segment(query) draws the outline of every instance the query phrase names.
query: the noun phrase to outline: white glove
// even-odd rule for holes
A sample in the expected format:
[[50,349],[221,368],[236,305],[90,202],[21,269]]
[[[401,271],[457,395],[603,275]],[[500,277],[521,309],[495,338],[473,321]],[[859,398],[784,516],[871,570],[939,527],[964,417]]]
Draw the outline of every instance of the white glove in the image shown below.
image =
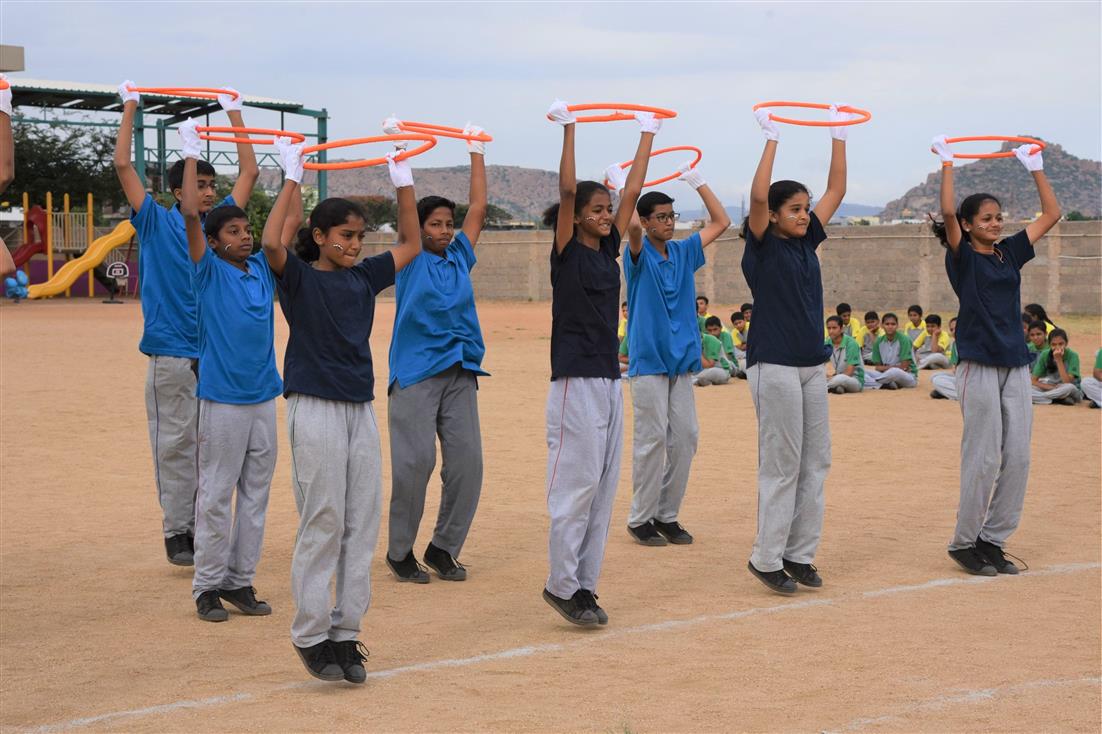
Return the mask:
[[611,185],[614,191],[618,194],[626,187],[627,179],[627,171],[618,164],[614,163],[606,168],[605,172],[605,176]]
[[[10,117],[13,115],[12,102],[12,92],[11,92],[10,83],[7,89],[0,90],[0,111]],[[7,81],[6,77],[2,74],[0,74],[0,80]]]
[[[403,133],[399,125],[400,120],[393,114],[384,120],[383,125],[383,133],[387,135],[398,135]],[[408,145],[408,141],[396,141],[394,144],[396,150],[402,151],[407,149]]]
[[398,151],[392,151],[386,155],[390,177],[395,188],[410,187],[414,186],[412,170],[410,166],[406,160],[400,161],[394,160],[399,153]]
[[[485,142],[478,140],[467,140],[467,147],[468,153],[472,154],[485,155]],[[469,122],[463,129],[463,134],[468,135],[477,136],[484,132],[482,128]]]
[[567,109],[568,106],[566,102],[558,99],[556,99],[549,108],[547,115],[555,122],[564,126],[575,123],[576,120],[572,112]]
[[140,93],[131,90],[130,88],[138,86],[131,80],[127,80],[118,85],[118,92],[120,97],[124,103],[132,101],[136,102],[140,102]]
[[653,112],[643,111],[639,111],[634,114],[635,119],[640,124],[642,133],[648,133],[657,134],[661,128],[662,124],[662,119],[656,116]]
[[[846,105],[842,103],[832,103],[829,109],[829,118],[832,123],[846,122],[852,118],[850,113],[838,110]],[[832,139],[843,141],[847,140],[849,126],[832,126],[829,128]]]
[[303,177],[305,160],[303,154],[304,142],[295,143],[292,138],[280,136],[275,138],[275,145],[279,153],[283,170],[286,179],[301,183]]
[[766,108],[760,108],[754,111],[755,117],[767,140],[779,141],[779,129],[776,123],[770,117],[770,111]]
[[685,182],[695,190],[707,184],[698,169],[692,168],[690,162],[686,162],[677,168],[680,173],[678,180]]
[[1014,149],[1014,153],[1017,158],[1025,167],[1030,172],[1043,171],[1043,163],[1042,154],[1040,150],[1035,153],[1031,154],[1034,144],[1025,144]]
[[190,118],[179,125],[178,132],[182,142],[182,153],[184,158],[200,159],[201,143],[197,129],[198,123],[198,118]]
[[235,89],[227,86],[223,88],[230,93],[224,94],[218,94],[217,99],[224,111],[242,111],[244,100],[242,95]]
[[931,150],[938,155],[943,164],[947,163],[952,164],[954,160],[954,155],[947,141],[947,137],[945,134],[934,137],[931,143]]

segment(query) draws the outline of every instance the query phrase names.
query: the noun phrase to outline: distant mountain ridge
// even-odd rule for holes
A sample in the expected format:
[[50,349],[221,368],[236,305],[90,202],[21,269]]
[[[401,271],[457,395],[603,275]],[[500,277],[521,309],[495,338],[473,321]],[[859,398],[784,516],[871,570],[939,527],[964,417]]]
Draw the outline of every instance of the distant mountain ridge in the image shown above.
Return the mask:
[[[855,216],[876,216],[883,209],[883,205],[852,204],[843,202],[835,214],[835,218],[841,218]],[[689,210],[681,210],[681,219],[686,220],[697,220],[705,218],[705,211],[701,209],[693,209]],[[739,206],[727,206],[725,208],[728,214],[737,225],[746,215]]]

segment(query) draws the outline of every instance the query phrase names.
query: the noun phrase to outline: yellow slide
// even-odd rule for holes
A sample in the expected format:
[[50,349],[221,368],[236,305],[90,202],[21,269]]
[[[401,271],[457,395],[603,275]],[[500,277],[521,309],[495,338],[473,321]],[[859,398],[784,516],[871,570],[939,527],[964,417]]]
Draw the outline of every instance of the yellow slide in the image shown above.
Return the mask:
[[78,277],[100,264],[111,250],[129,242],[136,232],[130,221],[123,221],[112,232],[94,240],[83,255],[66,263],[45,283],[29,286],[27,298],[32,299],[48,297],[60,294],[72,286]]

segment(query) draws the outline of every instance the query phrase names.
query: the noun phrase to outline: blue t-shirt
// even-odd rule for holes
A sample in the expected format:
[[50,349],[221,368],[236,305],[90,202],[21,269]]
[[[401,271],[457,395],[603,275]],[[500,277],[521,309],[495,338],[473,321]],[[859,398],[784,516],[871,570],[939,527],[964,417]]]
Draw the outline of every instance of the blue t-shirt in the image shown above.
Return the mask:
[[787,239],[779,237],[768,228],[760,241],[748,230],[741,269],[753,295],[754,336],[747,353],[747,366],[758,362],[801,367],[823,364],[830,358],[832,349],[823,342],[823,291],[820,265],[816,252],[818,246],[827,236],[817,216],[812,211],[807,232],[801,239]]
[[552,295],[551,380],[562,377],[588,377],[620,379],[618,355],[619,343],[617,335],[620,286],[620,271],[617,261],[621,237],[614,225],[610,234],[600,240],[599,249],[591,249],[573,237],[559,254],[553,241],[550,256]]
[[197,396],[202,399],[231,404],[255,404],[274,399],[282,390],[282,383],[275,364],[274,339],[274,277],[263,254],[251,255],[247,261],[248,271],[243,271],[224,261],[208,248],[199,263],[194,265],[194,289],[198,307],[199,365]]
[[290,328],[284,368],[285,394],[299,393],[331,400],[362,403],[374,400],[374,372],[369,340],[371,335],[377,294],[395,283],[394,256],[388,251],[363,260],[350,268],[331,271],[317,270],[289,251],[278,285],[281,307]]
[[[189,253],[184,220],[177,204],[168,210],[160,206],[148,192],[139,210],[131,213],[131,221],[136,231],[139,242],[140,297],[144,321],[143,335],[139,345],[140,351],[145,354],[196,359],[199,355],[199,343],[196,300],[192,285],[193,268]],[[236,205],[232,196],[228,196],[217,206]]]
[[637,325],[628,332],[629,376],[662,374],[674,376],[701,371],[701,338],[697,323],[694,272],[705,264],[700,234],[695,233],[683,240],[666,242],[667,256],[663,257],[645,236],[638,258],[633,258],[628,247],[623,252],[623,267],[626,279],[630,323]]
[[960,300],[956,336],[959,359],[1000,367],[1016,367],[1030,364],[1029,352],[1022,337],[1020,297],[1021,269],[1035,254],[1026,231],[1022,231],[995,244],[995,254],[985,256],[975,251],[967,237],[962,238],[956,258],[950,249],[945,254],[945,265],[950,284]]
[[389,356],[390,386],[396,381],[401,388],[406,388],[458,364],[477,375],[488,375],[480,368],[485,349],[476,310],[470,272],[476,262],[474,251],[466,235],[460,231],[441,256],[423,250],[396,277],[396,312]]

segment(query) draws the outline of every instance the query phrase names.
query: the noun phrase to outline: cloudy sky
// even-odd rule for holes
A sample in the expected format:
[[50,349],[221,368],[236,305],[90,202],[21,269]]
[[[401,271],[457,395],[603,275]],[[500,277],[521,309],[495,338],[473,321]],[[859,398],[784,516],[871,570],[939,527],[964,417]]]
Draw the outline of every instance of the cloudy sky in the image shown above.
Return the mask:
[[[0,42],[26,47],[26,77],[113,84],[129,77],[144,85],[233,85],[244,92],[294,100],[330,111],[332,139],[376,134],[385,115],[460,125],[473,120],[496,136],[487,156],[490,162],[555,169],[562,134],[542,116],[551,100],[639,102],[674,108],[680,116],[666,123],[658,139],[662,145],[692,144],[704,149],[703,173],[720,195],[735,206],[748,189],[763,141],[749,108],[757,101],[776,99],[851,103],[873,111],[871,123],[851,129],[849,203],[884,204],[937,168],[927,146],[931,136],[1032,133],[1062,144],[1076,156],[1100,159],[1102,98],[1100,2],[1025,2],[682,3],[668,2],[499,3],[235,2],[61,2],[6,0],[0,4]],[[784,127],[775,176],[802,180],[816,190],[824,184],[830,143],[824,129]],[[579,175],[596,178],[608,163],[630,158],[637,140],[634,122],[584,126],[579,132]],[[419,161],[424,165],[453,165],[466,159],[461,143],[444,141]],[[653,170],[671,171],[678,160],[655,160]],[[251,124],[272,124],[254,115]]]

